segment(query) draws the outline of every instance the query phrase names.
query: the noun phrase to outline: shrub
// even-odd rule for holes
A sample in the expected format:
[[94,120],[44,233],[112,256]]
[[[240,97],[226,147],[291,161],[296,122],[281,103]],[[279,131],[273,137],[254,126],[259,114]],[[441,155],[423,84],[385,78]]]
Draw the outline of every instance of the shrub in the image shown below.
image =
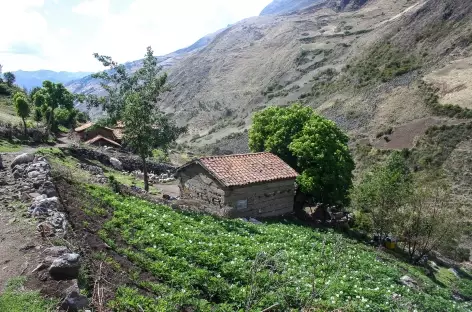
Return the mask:
[[347,146],[348,138],[334,123],[318,115],[310,108],[296,104],[289,107],[270,107],[254,115],[253,124],[249,132],[249,146],[252,152],[269,151],[279,156],[300,174],[297,180],[301,191],[312,198],[317,202],[329,205],[341,205],[347,203],[347,193],[350,188],[354,163]]

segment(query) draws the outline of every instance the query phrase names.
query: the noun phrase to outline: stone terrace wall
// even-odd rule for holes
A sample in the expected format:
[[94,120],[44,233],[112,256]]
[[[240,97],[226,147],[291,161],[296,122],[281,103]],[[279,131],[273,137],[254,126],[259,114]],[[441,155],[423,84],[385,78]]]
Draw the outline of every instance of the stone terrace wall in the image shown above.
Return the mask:
[[[22,127],[14,126],[7,124],[0,124],[0,139],[4,139],[10,141],[15,139],[19,139],[21,140],[25,139],[24,133],[24,129]],[[34,128],[28,128],[27,131],[28,136],[28,140],[29,140],[35,143],[42,143],[48,141],[48,135],[44,129]]]
[[[142,171],[143,169],[142,161],[138,157],[134,156],[120,154],[112,155],[94,149],[79,147],[68,147],[61,150],[68,152],[72,155],[80,159],[96,160],[107,166],[111,166],[110,158],[115,158],[119,160],[122,164],[123,170],[130,172],[138,170],[138,171]],[[153,162],[152,160],[147,162],[148,171],[157,174],[165,173],[169,171],[174,172],[176,169],[176,167],[169,164]]]

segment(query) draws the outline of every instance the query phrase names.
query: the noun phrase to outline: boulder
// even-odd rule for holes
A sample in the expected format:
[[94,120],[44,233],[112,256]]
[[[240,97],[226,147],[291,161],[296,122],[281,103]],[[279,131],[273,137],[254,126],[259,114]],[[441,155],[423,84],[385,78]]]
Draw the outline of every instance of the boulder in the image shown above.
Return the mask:
[[78,277],[80,266],[80,256],[75,253],[64,253],[60,258],[55,259],[49,268],[49,273],[53,279],[58,280],[68,280],[75,279]]
[[38,192],[43,195],[45,195],[49,198],[53,197],[57,197],[58,195],[54,185],[51,181],[46,181],[39,187]]
[[17,180],[21,178],[22,176],[22,172],[19,170],[14,170],[13,172],[13,176],[15,180]]
[[37,231],[40,233],[41,237],[50,237],[55,235],[55,231],[54,224],[53,226],[50,222],[44,221],[46,222],[42,222],[37,225]]
[[401,284],[410,288],[416,288],[417,286],[417,282],[412,278],[406,275],[400,278],[400,282]]
[[428,261],[426,267],[427,265],[427,268],[434,272],[439,272],[440,268],[434,261]]
[[27,176],[32,179],[37,178],[40,174],[40,172],[38,171],[32,171],[28,172]]
[[82,311],[89,306],[89,302],[86,296],[80,295],[80,291],[78,286],[78,282],[74,280],[72,286],[71,286],[65,290],[65,297],[61,304],[61,308],[66,311],[73,312]]
[[47,198],[45,194],[35,198],[29,209],[29,213],[33,216],[48,215],[50,211],[56,211],[60,210],[61,205],[57,197]]
[[4,168],[3,167],[2,157],[0,154],[0,170]]
[[35,158],[33,154],[29,154],[25,153],[16,157],[13,161],[11,165],[11,168],[14,168],[16,165],[25,164],[29,163],[34,161],[34,157]]
[[123,166],[121,161],[115,158],[111,158],[109,159],[111,164],[114,169],[122,171],[123,170]]

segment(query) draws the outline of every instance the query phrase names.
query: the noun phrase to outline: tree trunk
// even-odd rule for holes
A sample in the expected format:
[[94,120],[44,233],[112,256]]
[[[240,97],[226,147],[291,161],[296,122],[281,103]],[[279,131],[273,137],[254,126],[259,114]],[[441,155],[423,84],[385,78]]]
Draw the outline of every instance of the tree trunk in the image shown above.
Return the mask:
[[148,173],[147,168],[146,157],[142,157],[143,162],[143,166],[144,182],[144,188],[147,193],[149,190]]
[[26,139],[28,135],[27,134],[27,127],[26,123],[25,118],[22,118],[23,123],[24,127],[24,129],[25,139]]

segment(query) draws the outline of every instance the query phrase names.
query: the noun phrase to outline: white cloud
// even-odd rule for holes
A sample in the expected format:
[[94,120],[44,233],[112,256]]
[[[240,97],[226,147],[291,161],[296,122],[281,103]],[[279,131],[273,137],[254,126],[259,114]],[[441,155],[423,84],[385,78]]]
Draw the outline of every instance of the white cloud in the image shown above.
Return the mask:
[[73,7],[72,10],[73,12],[79,14],[92,17],[101,18],[102,18],[108,14],[110,6],[110,1],[108,0],[86,0]]
[[[77,6],[72,6],[69,1],[58,4],[50,0],[43,9],[44,1],[38,0],[0,0],[2,25],[15,25],[12,31],[2,33],[0,44],[0,63],[5,64],[4,69],[11,70],[23,69],[28,70],[46,69],[74,71],[89,71],[102,69],[100,64],[91,56],[94,52],[112,56],[119,62],[132,61],[143,57],[147,46],[151,45],[158,56],[188,46],[203,36],[244,18],[257,15],[272,0],[174,0],[170,1],[148,0],[128,0],[129,6],[124,6],[124,0],[82,0]],[[12,44],[33,51],[34,46],[42,55],[24,55],[5,53]],[[50,13],[45,20],[44,13],[46,8]]]
[[[41,54],[43,42],[47,39],[48,27],[46,19],[36,10],[40,8],[44,5],[44,1],[38,0],[10,1],[4,0],[0,0],[1,14],[1,19],[4,30],[2,33],[0,43],[0,63],[4,64],[4,70],[9,70],[9,68],[31,54]],[[11,62],[12,58],[16,61]]]
[[189,0],[157,1],[153,0],[134,0],[126,12],[119,14],[108,14],[102,21],[101,28],[97,32],[93,45],[96,52],[114,56],[119,62],[134,60],[143,56],[145,52],[145,47],[151,45],[158,55],[165,54],[189,45],[205,35],[247,17],[257,15],[270,0],[203,0],[199,1]]

